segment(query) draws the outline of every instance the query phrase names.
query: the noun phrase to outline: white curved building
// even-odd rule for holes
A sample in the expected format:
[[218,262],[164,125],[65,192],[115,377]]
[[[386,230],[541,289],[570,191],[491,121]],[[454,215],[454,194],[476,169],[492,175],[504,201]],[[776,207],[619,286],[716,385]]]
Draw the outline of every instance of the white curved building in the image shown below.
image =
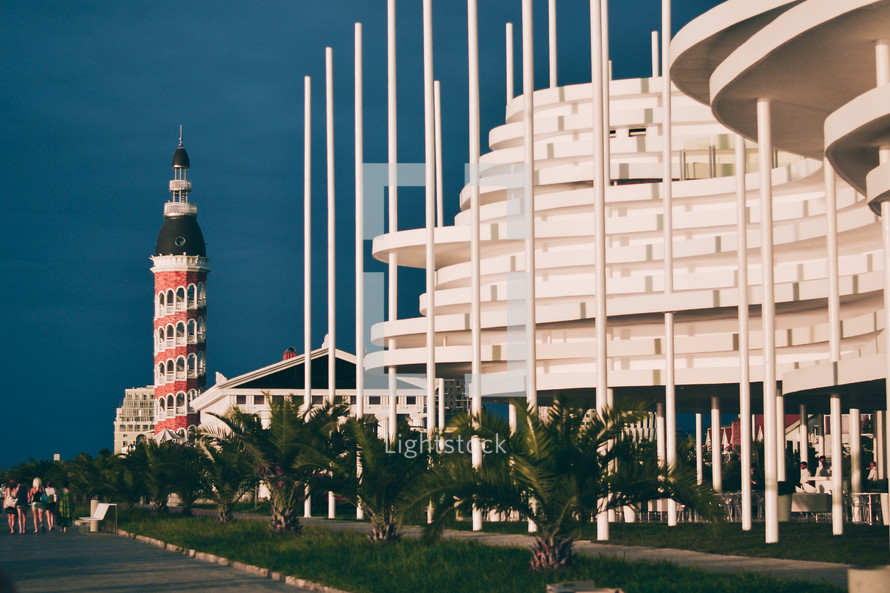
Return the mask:
[[[665,228],[663,77],[612,81],[608,113],[610,168],[605,199],[607,386],[616,395],[661,402],[676,385],[676,412],[764,412],[767,418],[767,541],[778,541],[775,489],[784,472],[776,417],[791,403],[790,411],[832,412],[833,432],[840,439],[840,412],[885,410],[886,343],[884,297],[890,239],[890,161],[890,50],[885,39],[890,38],[890,1],[861,0],[729,1],[690,22],[671,42],[671,187],[670,229]],[[534,132],[536,385],[540,403],[559,392],[594,398],[597,381],[596,171],[594,153],[593,83],[534,91]],[[504,124],[489,132],[489,152],[481,157],[480,224],[482,391],[488,398],[523,392],[525,254],[521,200],[525,96],[508,101]],[[420,297],[421,315],[435,317],[435,364],[437,377],[463,377],[470,373],[472,357],[471,186],[461,193],[461,211],[452,226],[435,229],[435,308],[429,311],[427,294]],[[423,372],[428,360],[425,317],[385,321],[372,329],[372,340],[388,349],[366,356],[365,368],[393,367],[400,372]],[[373,244],[374,258],[417,269],[426,266],[424,228],[378,235]],[[673,316],[673,364],[669,363],[665,318]],[[743,213],[745,248],[740,252],[739,214]],[[822,166],[826,155],[841,180]],[[665,292],[666,268],[672,269],[672,286]],[[666,239],[671,241],[670,260],[665,266]],[[840,496],[834,498],[837,533]],[[747,269],[747,286],[740,284],[741,269]],[[887,444],[883,423],[876,436]],[[862,478],[853,475],[854,492]],[[747,317],[738,306],[747,302]]]

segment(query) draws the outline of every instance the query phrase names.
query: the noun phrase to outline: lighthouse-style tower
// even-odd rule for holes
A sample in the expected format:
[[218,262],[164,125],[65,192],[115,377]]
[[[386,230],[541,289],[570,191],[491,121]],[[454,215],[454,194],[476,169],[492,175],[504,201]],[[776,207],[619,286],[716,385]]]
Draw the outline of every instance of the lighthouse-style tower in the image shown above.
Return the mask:
[[169,183],[171,198],[164,206],[164,221],[157,239],[152,268],[155,282],[154,346],[155,386],[155,435],[169,430],[184,438],[199,423],[199,414],[192,409],[191,402],[204,390],[206,367],[206,281],[209,270],[204,239],[197,221],[197,207],[188,200],[192,185],[187,178],[189,158],[183,146],[180,131],[180,143],[172,159],[173,178]]

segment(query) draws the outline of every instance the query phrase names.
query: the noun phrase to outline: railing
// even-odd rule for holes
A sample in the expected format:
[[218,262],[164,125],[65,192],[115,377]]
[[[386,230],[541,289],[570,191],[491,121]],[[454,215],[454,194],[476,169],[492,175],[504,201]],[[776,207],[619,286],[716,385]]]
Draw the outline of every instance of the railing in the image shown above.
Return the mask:
[[[197,214],[197,206],[194,204],[186,202],[167,202],[164,206],[164,214],[181,215]],[[172,190],[172,184],[175,182],[185,181],[190,187],[192,182],[184,180],[171,180],[170,182]]]

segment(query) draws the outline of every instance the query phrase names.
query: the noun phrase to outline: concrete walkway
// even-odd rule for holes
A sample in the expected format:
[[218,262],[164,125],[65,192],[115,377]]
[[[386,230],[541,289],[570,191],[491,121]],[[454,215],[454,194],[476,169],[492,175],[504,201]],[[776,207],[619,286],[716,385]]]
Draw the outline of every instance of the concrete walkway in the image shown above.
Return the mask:
[[0,580],[0,593],[8,593],[13,590],[19,593],[157,593],[162,591],[192,593],[215,593],[276,592],[299,593],[307,590],[224,566],[195,559],[128,538],[106,533],[82,534],[70,530],[65,534],[54,532],[36,534],[10,535],[5,528],[0,536],[0,568],[15,584],[12,590]]
[[[300,593],[308,590],[247,573],[236,569],[195,559],[128,538],[104,533],[87,535],[74,531],[67,534],[49,533],[16,535],[0,534],[0,567],[14,582],[18,593],[155,593],[162,590],[193,593],[280,592]],[[830,563],[720,555],[680,550],[624,546],[579,541],[574,544],[576,553],[588,556],[613,556],[629,561],[664,561],[712,572],[752,572],[766,574],[779,578],[824,582],[847,588],[847,565]],[[530,548],[533,542],[532,536],[517,534],[489,534],[447,530],[443,536],[450,539],[472,540],[488,545]],[[350,521],[314,518],[301,520],[304,524],[366,533],[369,524]],[[420,527],[408,527],[402,530],[404,537],[415,538],[420,536]],[[0,577],[0,593],[10,592]],[[261,519],[247,514],[245,518]]]

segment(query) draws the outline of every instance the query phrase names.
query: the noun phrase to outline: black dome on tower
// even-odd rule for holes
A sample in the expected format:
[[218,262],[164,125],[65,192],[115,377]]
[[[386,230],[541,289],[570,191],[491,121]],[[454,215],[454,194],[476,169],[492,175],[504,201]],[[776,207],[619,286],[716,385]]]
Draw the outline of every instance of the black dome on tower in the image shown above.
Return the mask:
[[181,143],[177,149],[174,154],[172,161],[172,168],[179,168],[188,169],[190,165],[189,157],[186,150]]
[[206,248],[202,232],[195,216],[183,215],[181,216],[165,216],[164,222],[157,238],[156,244],[155,255],[159,256],[166,255],[185,255],[206,257]]

